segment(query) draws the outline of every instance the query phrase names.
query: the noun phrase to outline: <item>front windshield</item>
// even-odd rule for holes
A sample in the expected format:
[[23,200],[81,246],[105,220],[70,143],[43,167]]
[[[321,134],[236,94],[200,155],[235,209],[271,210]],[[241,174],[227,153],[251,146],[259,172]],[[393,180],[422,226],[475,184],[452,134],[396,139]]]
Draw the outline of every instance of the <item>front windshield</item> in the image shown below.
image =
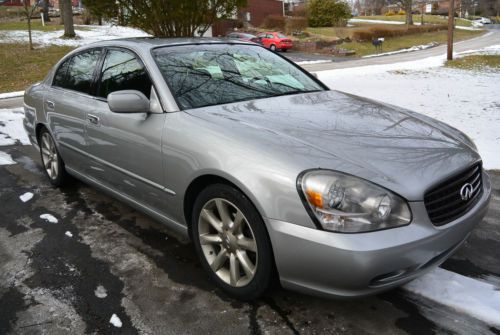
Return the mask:
[[324,88],[300,70],[272,52],[258,46],[235,44],[202,44],[159,48],[153,51],[153,55],[164,78],[181,108],[188,109],[270,97],[291,94],[324,90]]

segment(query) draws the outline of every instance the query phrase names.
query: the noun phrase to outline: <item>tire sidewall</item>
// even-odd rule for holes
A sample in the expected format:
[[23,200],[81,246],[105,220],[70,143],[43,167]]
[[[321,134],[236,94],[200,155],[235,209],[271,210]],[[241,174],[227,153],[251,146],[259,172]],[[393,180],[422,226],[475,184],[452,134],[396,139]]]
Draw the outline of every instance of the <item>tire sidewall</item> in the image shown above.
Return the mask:
[[[271,246],[266,228],[261,216],[247,197],[238,190],[228,185],[222,184],[214,184],[203,190],[198,196],[193,207],[193,213],[191,223],[192,239],[195,246],[196,252],[204,269],[209,275],[210,279],[220,288],[232,297],[241,300],[254,300],[263,294],[269,286],[271,280],[273,268],[273,256]],[[199,238],[198,222],[201,210],[207,202],[215,198],[221,198],[229,201],[241,210],[251,227],[257,246],[257,269],[253,278],[250,283],[242,287],[232,287],[217,276],[210,267],[202,250]]]

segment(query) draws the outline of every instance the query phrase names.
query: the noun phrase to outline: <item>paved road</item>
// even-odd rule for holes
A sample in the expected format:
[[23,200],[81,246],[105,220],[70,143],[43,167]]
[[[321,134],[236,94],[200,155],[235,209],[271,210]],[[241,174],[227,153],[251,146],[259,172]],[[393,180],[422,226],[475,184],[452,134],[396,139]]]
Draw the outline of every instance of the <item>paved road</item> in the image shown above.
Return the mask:
[[[311,72],[363,66],[372,65],[387,64],[399,62],[412,61],[429,57],[442,55],[446,53],[447,45],[441,45],[436,47],[424,50],[400,54],[385,56],[351,60],[347,61],[327,63],[303,65],[302,67]],[[500,45],[500,25],[495,25],[495,27],[491,27],[486,34],[480,36],[472,39],[458,42],[454,44],[454,51],[457,52],[479,49],[493,45]]]
[[[119,331],[108,322],[115,313],[123,324],[119,332],[126,334],[339,334],[500,334],[500,331],[472,318],[399,289],[377,296],[351,301],[330,301],[287,291],[276,285],[265,298],[252,303],[242,303],[228,298],[211,284],[197,261],[192,245],[186,244],[163,226],[97,190],[75,180],[72,186],[61,189],[51,187],[42,172],[38,154],[31,146],[13,145],[0,148],[12,156],[18,164],[0,167],[0,334],[79,334],[88,333],[111,334]],[[493,201],[486,219],[478,225],[467,242],[443,267],[466,276],[486,278],[500,282],[500,263],[498,257],[500,246],[500,174],[493,172],[494,190]],[[18,197],[26,192],[33,192],[34,198],[24,204]],[[52,214],[58,223],[47,223],[39,217],[43,214]]]

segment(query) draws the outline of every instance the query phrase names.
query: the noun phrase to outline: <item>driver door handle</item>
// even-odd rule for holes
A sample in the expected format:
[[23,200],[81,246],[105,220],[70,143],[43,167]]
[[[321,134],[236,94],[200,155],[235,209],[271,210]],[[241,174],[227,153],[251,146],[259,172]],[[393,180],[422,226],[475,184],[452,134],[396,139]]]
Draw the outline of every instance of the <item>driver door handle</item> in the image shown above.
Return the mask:
[[51,110],[54,110],[55,105],[56,104],[52,101],[47,100],[46,103],[47,108]]
[[94,125],[99,125],[99,121],[100,121],[99,117],[96,116],[91,114],[87,114],[87,118],[88,122]]

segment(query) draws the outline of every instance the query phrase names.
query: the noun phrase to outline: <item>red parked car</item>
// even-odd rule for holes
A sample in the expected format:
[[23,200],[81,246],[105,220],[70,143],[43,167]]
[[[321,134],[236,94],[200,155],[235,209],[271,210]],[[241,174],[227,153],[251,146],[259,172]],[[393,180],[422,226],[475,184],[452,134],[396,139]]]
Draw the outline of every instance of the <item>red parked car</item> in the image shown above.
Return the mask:
[[266,33],[261,33],[257,35],[257,43],[259,43],[273,51],[280,50],[284,52],[293,47],[293,43],[292,40],[283,34],[278,32],[264,32]]

